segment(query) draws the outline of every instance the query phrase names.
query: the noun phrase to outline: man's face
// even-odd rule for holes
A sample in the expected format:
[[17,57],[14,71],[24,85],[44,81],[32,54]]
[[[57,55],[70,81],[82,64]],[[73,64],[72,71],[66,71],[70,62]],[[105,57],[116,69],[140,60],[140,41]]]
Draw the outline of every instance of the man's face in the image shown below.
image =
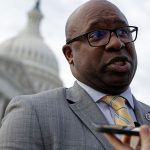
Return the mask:
[[[101,92],[113,94],[117,94],[126,90],[132,80],[136,70],[137,62],[137,58],[134,45],[133,43],[124,44],[120,39],[116,37],[115,33],[112,32],[110,40],[108,44],[98,47],[91,47],[86,39],[84,40],[73,42],[70,46],[72,50],[72,58],[71,69],[74,76],[80,81],[88,85]],[[117,9],[117,10],[112,6],[108,4],[99,6],[96,4],[87,8],[86,8],[80,16],[77,26],[78,30],[74,36],[76,36],[92,31],[102,29],[114,29],[126,26],[128,25],[127,21],[123,14]]]

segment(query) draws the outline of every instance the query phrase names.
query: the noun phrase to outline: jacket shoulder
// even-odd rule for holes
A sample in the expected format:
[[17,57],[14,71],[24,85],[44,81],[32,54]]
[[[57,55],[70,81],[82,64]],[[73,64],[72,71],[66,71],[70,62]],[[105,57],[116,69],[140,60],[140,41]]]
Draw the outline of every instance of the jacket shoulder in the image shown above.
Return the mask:
[[139,105],[144,109],[149,109],[150,111],[150,106],[140,101],[138,101]]
[[26,95],[16,96],[17,97],[13,98],[13,101],[16,100],[30,101],[36,103],[34,102],[43,101],[41,102],[48,100],[52,101],[61,98],[59,97],[64,97],[65,95],[66,88],[62,87],[60,88],[55,89],[42,92],[35,94],[30,95]]

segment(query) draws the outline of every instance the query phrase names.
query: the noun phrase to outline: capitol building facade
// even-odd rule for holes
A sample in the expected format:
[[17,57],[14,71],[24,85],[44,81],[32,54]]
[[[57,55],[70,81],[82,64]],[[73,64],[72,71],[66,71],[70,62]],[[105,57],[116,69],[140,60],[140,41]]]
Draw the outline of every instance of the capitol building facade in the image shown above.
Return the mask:
[[59,76],[59,69],[57,60],[54,54],[50,48],[45,44],[40,32],[40,24],[43,17],[39,7],[40,3],[38,0],[35,6],[28,14],[28,21],[26,27],[16,36],[7,40],[0,44],[0,119],[3,117],[6,107],[10,101],[14,96],[28,94],[32,94],[51,89],[63,86],[63,84]]

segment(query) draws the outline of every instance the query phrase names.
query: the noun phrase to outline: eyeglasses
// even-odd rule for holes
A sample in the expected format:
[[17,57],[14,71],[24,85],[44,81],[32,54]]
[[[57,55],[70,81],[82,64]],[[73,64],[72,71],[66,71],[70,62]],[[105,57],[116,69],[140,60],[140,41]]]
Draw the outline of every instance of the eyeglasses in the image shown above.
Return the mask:
[[124,26],[126,27],[117,28],[112,30],[110,29],[101,29],[96,31],[92,31],[76,37],[72,39],[68,39],[66,43],[67,44],[69,44],[76,41],[81,41],[85,39],[86,38],[90,46],[95,47],[104,46],[102,45],[107,45],[109,42],[111,37],[111,33],[114,32],[116,34],[117,38],[118,38],[124,43],[128,43],[133,42],[135,41],[137,37],[138,27],[132,26]]

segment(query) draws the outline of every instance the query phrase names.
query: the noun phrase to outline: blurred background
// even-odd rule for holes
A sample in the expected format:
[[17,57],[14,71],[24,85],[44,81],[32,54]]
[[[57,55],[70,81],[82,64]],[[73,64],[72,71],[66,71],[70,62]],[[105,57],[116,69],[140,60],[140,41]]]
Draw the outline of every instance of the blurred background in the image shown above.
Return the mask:
[[[0,79],[0,83],[2,88],[0,88],[2,95],[8,99],[18,94],[28,94],[30,89],[34,93],[51,88],[54,88],[60,86],[64,86],[68,87],[72,86],[75,80],[70,71],[69,66],[63,55],[62,51],[62,47],[65,43],[65,34],[64,30],[66,21],[68,17],[74,9],[86,1],[87,0],[41,0],[40,3],[36,0],[0,0],[0,21],[1,19],[0,28],[0,63],[1,61],[0,72],[5,69],[5,74],[0,75],[4,79],[11,77],[13,85],[10,89],[9,84]],[[113,3],[117,5],[120,9],[126,16],[128,20],[130,25],[138,26],[139,28],[138,37],[135,43],[136,48],[138,57],[138,68],[134,79],[131,85],[133,94],[139,100],[145,103],[150,104],[150,76],[149,78],[150,70],[150,60],[149,56],[150,52],[150,31],[149,27],[150,23],[150,0],[142,0],[109,0]],[[16,90],[13,91],[15,85]],[[21,81],[25,83],[20,84]],[[48,59],[47,56],[51,56]],[[17,82],[17,86],[14,82]],[[27,61],[24,59],[27,58]],[[40,43],[39,45],[36,43]],[[17,68],[21,68],[18,70]]]

